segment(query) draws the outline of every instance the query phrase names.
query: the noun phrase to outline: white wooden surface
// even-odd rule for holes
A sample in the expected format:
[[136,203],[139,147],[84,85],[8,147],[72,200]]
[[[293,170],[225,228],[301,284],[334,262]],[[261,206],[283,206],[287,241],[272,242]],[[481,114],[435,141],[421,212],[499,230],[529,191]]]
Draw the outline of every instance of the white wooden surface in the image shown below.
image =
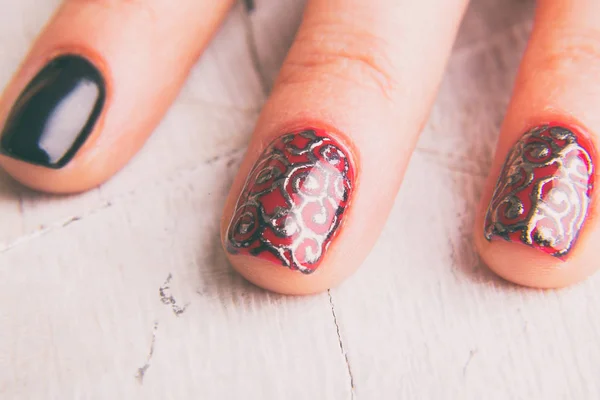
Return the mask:
[[[23,189],[0,172],[0,399],[446,399],[600,399],[600,274],[575,287],[559,291],[537,291],[515,287],[498,279],[480,264],[470,241],[472,218],[518,63],[530,27],[533,2],[520,0],[474,0],[466,18],[438,98],[384,233],[361,270],[341,286],[325,294],[301,298],[278,296],[255,288],[236,275],[227,264],[218,243],[218,223],[223,200],[261,106],[299,23],[302,0],[260,0],[251,18],[237,5],[193,72],[183,92],[156,133],[130,165],[107,184],[82,196],[50,197]],[[3,3],[0,15],[0,86],[5,84],[58,0],[22,0]]]

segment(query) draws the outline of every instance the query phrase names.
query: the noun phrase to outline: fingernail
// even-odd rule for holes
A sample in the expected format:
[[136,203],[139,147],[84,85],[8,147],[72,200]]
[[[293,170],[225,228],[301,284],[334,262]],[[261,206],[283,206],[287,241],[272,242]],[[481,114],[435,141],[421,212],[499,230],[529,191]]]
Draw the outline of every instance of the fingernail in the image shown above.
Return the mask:
[[251,171],[240,196],[227,232],[226,244],[229,252],[235,254],[250,254],[308,274],[317,269],[332,241],[338,233],[345,217],[352,194],[355,178],[354,166],[344,147],[324,130],[311,128],[281,136],[269,145],[259,158]]
[[89,61],[77,55],[63,55],[49,62],[31,81],[18,98],[10,111],[0,136],[0,150],[3,154],[26,162],[51,168],[62,168],[72,159],[91,133],[102,111],[105,99],[105,84],[101,74]]
[[574,129],[555,125],[544,125],[526,132],[510,151],[494,191],[492,199],[485,218],[485,236],[489,241],[496,237],[530,246],[556,257],[563,258],[572,250],[588,213],[593,185],[594,170],[592,156],[592,145],[588,138]]

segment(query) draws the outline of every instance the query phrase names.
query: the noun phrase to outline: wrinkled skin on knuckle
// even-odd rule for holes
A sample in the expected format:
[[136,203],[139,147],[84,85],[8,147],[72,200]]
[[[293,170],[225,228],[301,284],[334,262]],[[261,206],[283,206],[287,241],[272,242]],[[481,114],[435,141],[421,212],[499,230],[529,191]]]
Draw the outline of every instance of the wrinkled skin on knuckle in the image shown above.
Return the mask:
[[579,29],[575,30],[560,28],[554,28],[552,32],[544,32],[544,34],[548,34],[547,45],[540,47],[537,64],[540,66],[540,73],[547,73],[553,76],[564,76],[568,78],[579,75],[584,74],[594,78],[600,73],[600,29],[591,29],[585,30]]
[[75,5],[96,7],[101,10],[129,14],[139,14],[147,16],[152,20],[156,20],[159,15],[157,15],[157,7],[166,4],[166,0],[155,0],[151,1],[145,0],[68,0]]
[[342,25],[329,23],[315,24],[299,34],[280,74],[277,84],[282,86],[301,85],[316,81],[339,80],[343,81],[347,84],[362,87],[367,90],[374,91],[391,100],[399,85],[396,79],[396,69],[389,57],[389,46],[385,40],[376,36],[371,33]]
[[145,6],[149,3],[144,0],[71,0],[72,2],[82,4],[93,4],[104,7],[110,8],[114,7],[133,6]]

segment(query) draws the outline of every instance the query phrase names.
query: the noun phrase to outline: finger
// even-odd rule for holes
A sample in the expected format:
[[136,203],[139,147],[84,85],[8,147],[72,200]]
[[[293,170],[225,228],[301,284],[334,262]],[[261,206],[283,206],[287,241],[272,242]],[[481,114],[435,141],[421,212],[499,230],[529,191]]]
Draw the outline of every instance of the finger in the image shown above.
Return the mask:
[[487,189],[478,218],[475,240],[483,260],[502,277],[520,284],[537,287],[559,287],[575,282],[590,274],[598,266],[600,231],[596,190],[593,186],[597,173],[595,167],[600,119],[597,109],[600,99],[600,2],[592,0],[540,0],[535,25],[517,80],[515,90],[501,133]]
[[0,165],[19,181],[33,188],[51,192],[79,192],[100,184],[121,168],[143,144],[178,92],[188,72],[233,1],[195,0],[179,0],[176,8],[169,0],[126,1],[66,0],[61,6],[35,43],[24,63],[5,91],[0,101]]
[[278,292],[299,294],[318,292],[335,285],[358,267],[374,243],[389,212],[417,137],[433,100],[465,3],[461,0],[428,0],[419,2],[388,0],[311,0],[308,4],[300,30],[283,67],[272,94],[263,111],[225,208],[222,230],[224,245],[235,268],[248,279],[258,285]]

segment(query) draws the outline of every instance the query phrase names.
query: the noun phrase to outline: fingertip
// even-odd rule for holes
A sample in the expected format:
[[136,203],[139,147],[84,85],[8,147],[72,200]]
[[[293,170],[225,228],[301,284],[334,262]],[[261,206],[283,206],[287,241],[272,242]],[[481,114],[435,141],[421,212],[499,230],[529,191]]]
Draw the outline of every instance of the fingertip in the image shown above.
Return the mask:
[[260,146],[261,139],[253,141],[247,156],[248,161],[253,160],[252,168],[243,163],[225,208],[221,229],[223,246],[234,268],[254,284],[272,291],[285,294],[311,294],[321,292],[338,284],[358,267],[358,263],[347,263],[347,254],[340,251],[340,244],[344,243],[342,236],[347,227],[348,214],[353,203],[357,172],[354,158],[349,149],[331,129],[312,127],[284,130],[285,134],[279,134],[266,146]]
[[[522,286],[541,289],[554,289],[563,288],[583,281],[598,270],[598,264],[595,260],[596,252],[592,242],[600,240],[600,233],[596,230],[585,230],[577,240],[577,244],[566,257],[556,257],[524,244],[517,242],[512,242],[496,237],[489,241],[484,234],[484,228],[485,212],[490,200],[484,197],[480,205],[475,224],[473,238],[476,250],[484,264],[497,275],[509,282]],[[588,224],[593,225],[592,217],[588,217]]]
[[[366,257],[381,232],[435,92],[464,7],[464,1],[444,3],[444,12],[440,12],[440,2],[395,4],[384,1],[348,7],[346,1],[310,1],[304,15],[303,22],[270,97],[263,110],[239,173],[234,182],[224,212],[228,227],[223,227],[223,244],[235,269],[250,281],[266,289],[286,294],[306,294],[320,292],[336,285],[355,271]],[[416,40],[392,40],[399,30],[418,33],[408,37]],[[423,26],[437,27],[423,36]],[[420,94],[414,98],[404,95],[413,92]]]
[[[177,95],[191,67],[233,2],[194,1],[188,0],[176,7],[161,1],[143,2],[142,7],[126,2],[114,2],[109,5],[93,2],[65,1],[35,42],[24,62],[6,88],[0,100],[0,165],[19,182],[33,189],[51,193],[74,193],[86,191],[103,183],[124,166],[144,144]],[[148,24],[148,9],[162,16]]]
[[235,255],[227,252],[228,258],[234,269],[247,280],[257,286],[273,292],[288,295],[309,295],[323,292],[332,287],[336,286],[343,278],[339,278],[323,272],[324,270],[318,270],[310,274],[304,274],[296,270],[292,270],[274,262],[247,255]]
[[590,262],[586,262],[580,257],[575,257],[565,260],[541,253],[534,249],[521,244],[517,244],[499,240],[489,242],[484,238],[478,235],[475,241],[480,255],[483,261],[491,270],[504,279],[510,282],[527,287],[546,289],[561,288],[580,282],[596,271],[597,267]]
[[112,177],[129,160],[142,144],[138,145],[128,150],[121,149],[118,153],[113,151],[113,158],[103,157],[104,152],[96,151],[83,152],[75,157],[71,163],[60,169],[54,169],[26,162],[0,154],[0,167],[6,171],[13,179],[25,186],[37,191],[53,194],[74,194],[84,192],[99,186]]

